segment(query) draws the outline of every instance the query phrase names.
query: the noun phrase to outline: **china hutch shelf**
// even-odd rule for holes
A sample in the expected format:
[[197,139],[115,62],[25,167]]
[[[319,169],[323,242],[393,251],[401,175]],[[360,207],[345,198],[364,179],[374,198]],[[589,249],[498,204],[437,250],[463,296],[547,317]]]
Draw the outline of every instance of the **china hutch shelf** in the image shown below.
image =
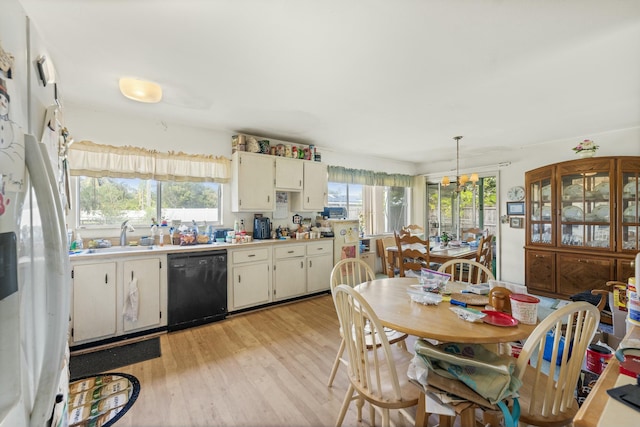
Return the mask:
[[545,166],[525,173],[526,207],[525,281],[530,290],[543,295],[564,298],[586,290],[605,289],[607,280],[626,281],[633,274],[632,261],[640,247],[639,236],[640,226],[638,201],[639,197],[640,157],[596,157],[587,159],[568,161]]

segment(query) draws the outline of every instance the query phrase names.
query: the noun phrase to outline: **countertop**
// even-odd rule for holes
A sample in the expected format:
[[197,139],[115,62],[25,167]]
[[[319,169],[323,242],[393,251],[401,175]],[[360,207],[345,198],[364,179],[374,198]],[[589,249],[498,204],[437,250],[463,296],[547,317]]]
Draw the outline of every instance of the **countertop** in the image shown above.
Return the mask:
[[325,237],[317,239],[276,239],[254,240],[244,243],[217,243],[190,245],[174,245],[130,246],[123,247],[119,246],[114,246],[109,248],[87,249],[83,249],[78,251],[70,252],[70,260],[88,259],[103,257],[118,257],[134,255],[179,253],[190,252],[198,252],[225,249],[253,248],[266,245],[295,244],[299,244],[312,242],[333,241],[334,238]]

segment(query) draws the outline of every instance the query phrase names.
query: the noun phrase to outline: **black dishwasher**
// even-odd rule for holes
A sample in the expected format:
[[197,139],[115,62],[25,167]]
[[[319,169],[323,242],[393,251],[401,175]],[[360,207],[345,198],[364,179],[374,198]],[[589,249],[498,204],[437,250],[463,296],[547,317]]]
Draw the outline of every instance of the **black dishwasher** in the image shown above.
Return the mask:
[[200,252],[173,254],[168,254],[168,330],[173,331],[187,328],[224,319],[227,314],[227,254],[225,249],[220,251]]

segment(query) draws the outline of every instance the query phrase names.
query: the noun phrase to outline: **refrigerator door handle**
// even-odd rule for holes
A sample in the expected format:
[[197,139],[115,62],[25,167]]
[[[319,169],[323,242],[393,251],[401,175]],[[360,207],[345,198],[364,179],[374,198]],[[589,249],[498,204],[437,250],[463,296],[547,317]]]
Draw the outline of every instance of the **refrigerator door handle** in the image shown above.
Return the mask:
[[63,244],[66,240],[64,220],[59,192],[56,185],[53,170],[46,153],[46,146],[38,142],[33,135],[25,134],[25,150],[26,164],[39,205],[49,207],[49,209],[40,209],[43,236],[45,247],[45,260],[50,281],[48,285],[46,299],[47,315],[44,354],[48,355],[43,358],[41,373],[37,386],[30,422],[30,426],[43,426],[50,417],[58,387],[60,374],[67,344],[70,306],[70,297],[71,283],[69,279],[70,264],[67,251]]

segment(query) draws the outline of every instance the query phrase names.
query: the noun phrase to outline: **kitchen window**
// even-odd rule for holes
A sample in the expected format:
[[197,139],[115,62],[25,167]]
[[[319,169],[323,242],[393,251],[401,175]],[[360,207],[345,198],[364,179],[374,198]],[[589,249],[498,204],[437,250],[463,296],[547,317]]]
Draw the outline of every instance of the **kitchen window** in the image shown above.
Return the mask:
[[348,219],[359,219],[361,231],[367,234],[376,234],[391,233],[398,230],[408,222],[407,208],[409,199],[409,187],[375,186],[329,182],[328,205],[332,207],[346,207],[348,214]]
[[158,221],[165,219],[170,225],[173,220],[188,223],[195,221],[199,224],[219,225],[221,221],[221,184],[210,182],[187,182],[161,181],[133,178],[91,177],[79,176],[77,180],[78,186],[77,210],[78,226],[89,228],[105,228],[118,227],[127,219],[132,225],[148,226],[155,217]]

